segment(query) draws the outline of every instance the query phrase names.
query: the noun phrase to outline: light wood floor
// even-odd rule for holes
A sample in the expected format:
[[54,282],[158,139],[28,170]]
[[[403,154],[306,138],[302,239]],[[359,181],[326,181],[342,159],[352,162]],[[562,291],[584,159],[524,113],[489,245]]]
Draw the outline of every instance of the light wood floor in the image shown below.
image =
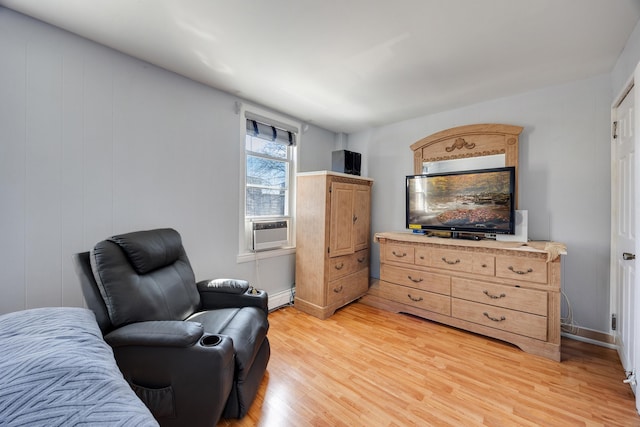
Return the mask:
[[524,353],[511,345],[406,315],[394,314],[354,302],[323,322],[289,307],[271,313],[269,337],[273,349],[268,369],[257,398],[247,416],[241,420],[222,420],[218,426],[441,426],[640,426],[640,418],[634,409],[634,397],[629,387],[621,382],[624,376],[616,351],[563,338],[561,363]]

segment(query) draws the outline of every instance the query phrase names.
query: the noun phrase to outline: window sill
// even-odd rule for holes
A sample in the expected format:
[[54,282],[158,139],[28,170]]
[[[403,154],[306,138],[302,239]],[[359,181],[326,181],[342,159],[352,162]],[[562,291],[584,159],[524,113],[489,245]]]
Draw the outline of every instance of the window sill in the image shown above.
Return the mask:
[[252,262],[258,260],[276,257],[288,255],[295,254],[295,247],[286,247],[284,248],[254,252],[250,252],[242,253],[237,255],[237,263],[241,263]]

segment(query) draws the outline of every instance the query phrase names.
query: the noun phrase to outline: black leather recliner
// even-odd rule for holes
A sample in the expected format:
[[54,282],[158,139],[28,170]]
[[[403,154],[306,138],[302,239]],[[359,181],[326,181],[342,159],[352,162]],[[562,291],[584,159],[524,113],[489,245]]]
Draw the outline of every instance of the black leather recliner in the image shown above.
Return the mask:
[[74,255],[75,266],[87,304],[94,312],[107,343],[112,346],[117,363],[126,379],[162,425],[184,426],[215,425],[220,418],[243,418],[254,399],[265,372],[270,355],[270,346],[267,338],[268,324],[267,293],[253,289],[243,280],[219,279],[197,283],[178,232],[172,229],[158,229],[118,235],[98,243],[91,251]]

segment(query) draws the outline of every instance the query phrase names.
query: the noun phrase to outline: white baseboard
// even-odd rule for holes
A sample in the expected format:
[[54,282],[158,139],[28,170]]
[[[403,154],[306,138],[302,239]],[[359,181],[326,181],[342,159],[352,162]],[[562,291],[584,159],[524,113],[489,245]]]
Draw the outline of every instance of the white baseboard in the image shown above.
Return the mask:
[[[273,294],[269,294],[268,308],[270,311],[277,308],[290,304],[292,297],[292,289],[287,290],[283,291]],[[295,287],[294,290],[295,293]]]
[[603,332],[583,327],[580,327],[576,325],[562,324],[561,336],[584,342],[608,348],[617,349],[618,345],[616,344],[614,336]]
[[581,336],[563,332],[561,335],[568,338],[587,343],[592,344],[603,347],[613,349],[617,349],[618,347],[614,344],[588,338]]

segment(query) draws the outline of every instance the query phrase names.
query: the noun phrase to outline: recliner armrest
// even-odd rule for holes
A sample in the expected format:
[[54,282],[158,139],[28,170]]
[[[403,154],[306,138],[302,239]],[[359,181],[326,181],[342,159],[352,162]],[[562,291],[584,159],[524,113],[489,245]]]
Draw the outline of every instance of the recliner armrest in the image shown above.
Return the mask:
[[[116,361],[124,377],[162,426],[170,427],[195,426],[205,425],[212,426],[217,424],[233,385],[235,365],[234,349],[232,340],[229,336],[203,334],[200,339],[198,331],[203,327],[196,322],[182,321],[170,322],[146,322],[128,325],[121,328],[130,330],[118,335],[115,331],[109,334]],[[154,339],[143,340],[145,328],[149,330]],[[186,325],[186,334],[180,333],[179,322]],[[184,348],[169,344],[185,344]],[[170,324],[168,328],[162,327],[162,323]],[[163,339],[163,331],[168,333]],[[193,345],[187,345],[194,340]]]
[[113,331],[104,336],[105,340],[111,347],[132,346],[190,347],[196,344],[205,332],[202,325],[196,322],[176,321],[148,321],[129,324]]
[[202,309],[207,310],[222,308],[247,307],[249,306],[261,308],[268,314],[268,296],[266,292],[262,290],[258,290],[250,286],[248,282],[244,280],[232,279],[215,279],[201,281],[197,283],[197,288],[200,294]]
[[247,291],[250,287],[248,281],[239,279],[214,279],[210,280],[205,280],[197,282],[197,288],[199,292],[215,292],[233,294],[241,294]]

